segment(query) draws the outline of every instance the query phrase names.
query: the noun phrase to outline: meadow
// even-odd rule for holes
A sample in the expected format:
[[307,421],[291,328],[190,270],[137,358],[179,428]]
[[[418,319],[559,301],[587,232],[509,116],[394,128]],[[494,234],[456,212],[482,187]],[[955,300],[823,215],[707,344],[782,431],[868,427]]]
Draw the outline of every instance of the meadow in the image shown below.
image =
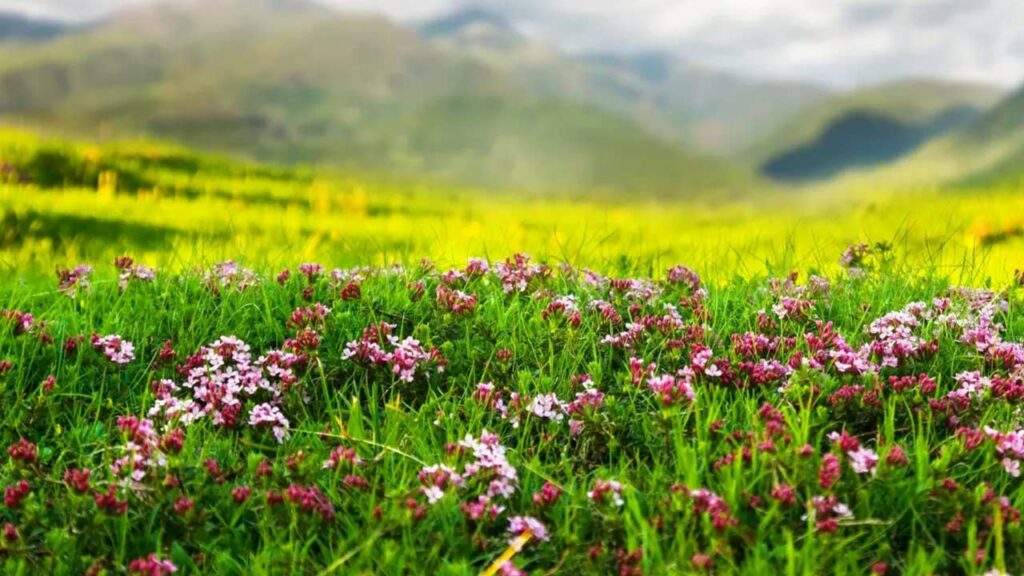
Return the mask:
[[132,142],[104,146],[45,139],[19,132],[4,132],[0,138],[0,158],[11,166],[0,185],[0,270],[12,276],[50,276],[55,266],[86,262],[109,262],[125,252],[161,269],[180,270],[233,258],[263,270],[308,259],[339,266],[409,264],[427,256],[445,265],[458,265],[470,257],[502,258],[516,252],[597,269],[658,274],[669,265],[683,261],[714,281],[791,271],[837,272],[838,255],[851,243],[888,243],[908,269],[940,271],[961,283],[1007,282],[1024,259],[1024,201],[1014,180],[974,188],[888,187],[869,182],[792,190],[767,187],[761,194],[708,198],[683,192],[678,200],[577,190],[537,192],[493,191],[309,169],[274,168],[203,155],[165,144]]
[[1012,182],[976,188],[768,190],[764,196],[680,201],[589,195],[567,189],[524,195],[237,162],[156,143],[94,144],[60,142],[12,132],[0,137],[0,267],[1,486],[0,566],[10,574],[679,574],[1000,574],[1024,572],[1020,469],[1024,454],[1019,405],[1024,389],[1024,322],[1021,318],[1024,203]]

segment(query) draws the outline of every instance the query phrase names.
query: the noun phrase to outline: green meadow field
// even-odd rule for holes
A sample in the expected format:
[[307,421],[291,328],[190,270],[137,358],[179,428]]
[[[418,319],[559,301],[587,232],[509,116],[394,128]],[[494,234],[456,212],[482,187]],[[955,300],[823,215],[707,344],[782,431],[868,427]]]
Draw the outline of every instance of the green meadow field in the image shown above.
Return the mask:
[[850,244],[889,244],[893,260],[910,273],[941,273],[973,285],[1009,281],[1024,258],[1024,201],[1013,178],[980,186],[927,185],[877,188],[866,182],[829,184],[827,190],[767,188],[734,197],[690,198],[674,202],[655,197],[587,194],[580,190],[498,191],[370,176],[355,177],[327,169],[273,167],[201,154],[173,145],[139,142],[102,145],[70,142],[8,130],[0,138],[1,157],[11,166],[1,188],[4,227],[0,264],[6,272],[48,276],[56,266],[108,261],[127,253],[151,265],[178,271],[233,258],[264,269],[301,261],[323,261],[339,266],[409,264],[426,257],[451,266],[476,256],[500,259],[519,250],[547,260],[624,273],[653,273],[675,262],[685,262],[717,281],[787,273],[792,270],[836,273],[840,255]]
[[[841,1],[827,19],[850,18],[878,34],[847,36],[842,55],[825,71],[788,62],[797,79],[763,75],[760,49],[747,72],[725,72],[670,51],[580,51],[511,20],[539,10],[529,1],[508,12],[453,8],[421,23],[300,0],[42,3],[23,15],[0,12],[0,575],[1024,575],[1024,91],[987,64],[962,80],[967,34],[936,34],[946,2],[888,10]],[[834,45],[792,47],[767,11],[705,26],[731,42],[779,42],[774,57],[831,53]],[[906,58],[923,64],[936,37],[956,52],[935,77],[903,77]],[[618,13],[612,2],[576,6],[573,29]],[[682,17],[658,0],[643,4],[655,33]],[[895,44],[863,47],[891,31],[871,27],[895,14],[907,17]],[[819,81],[834,74],[887,72],[844,85]],[[49,21],[35,14],[49,7],[65,16]]]

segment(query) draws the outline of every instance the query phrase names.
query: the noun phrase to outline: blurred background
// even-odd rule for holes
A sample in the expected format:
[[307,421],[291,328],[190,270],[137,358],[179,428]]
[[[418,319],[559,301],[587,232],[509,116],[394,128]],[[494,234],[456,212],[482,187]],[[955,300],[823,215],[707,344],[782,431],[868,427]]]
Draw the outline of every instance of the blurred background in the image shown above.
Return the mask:
[[337,260],[400,260],[423,255],[456,259],[474,253],[523,249],[586,260],[728,259],[746,269],[830,262],[840,246],[857,241],[904,243],[932,266],[982,259],[996,272],[1023,254],[1024,209],[1019,195],[1024,171],[1024,4],[1016,0],[729,0],[547,1],[467,2],[456,0],[0,0],[0,211],[0,264],[8,271],[133,249],[163,263],[241,254],[277,259],[296,254]]

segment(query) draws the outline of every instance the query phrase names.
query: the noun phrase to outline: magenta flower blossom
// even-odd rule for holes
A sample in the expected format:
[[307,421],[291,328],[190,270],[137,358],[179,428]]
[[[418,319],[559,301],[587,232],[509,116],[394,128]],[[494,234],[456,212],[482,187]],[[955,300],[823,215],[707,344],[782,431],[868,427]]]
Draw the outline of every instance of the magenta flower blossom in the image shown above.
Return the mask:
[[566,410],[566,405],[558,399],[554,393],[537,395],[530,403],[527,408],[528,411],[539,418],[554,421],[563,421]]
[[79,264],[74,269],[58,268],[56,272],[59,281],[58,290],[62,292],[70,298],[75,298],[80,290],[84,290],[90,288],[90,279],[93,269],[90,265]]
[[119,278],[118,287],[122,293],[132,282],[139,282],[150,283],[154,281],[155,277],[155,270],[143,265],[135,265],[132,258],[126,256],[115,259],[115,265],[119,271]]
[[400,340],[391,334],[396,325],[381,322],[375,326],[367,327],[359,340],[347,342],[341,359],[350,360],[369,366],[387,366],[402,382],[411,383],[417,375],[432,367],[438,372],[443,372],[445,363],[437,348],[427,349],[417,340],[410,337]]
[[688,368],[681,370],[679,375],[662,375],[649,377],[647,381],[648,385],[665,406],[679,403],[688,404],[695,401],[696,395],[692,386],[693,371]]
[[622,490],[622,486],[618,481],[612,480],[597,479],[594,483],[593,487],[588,493],[588,497],[596,503],[600,504],[609,502],[620,508],[624,503],[621,494]]
[[129,563],[128,572],[129,576],[164,576],[178,572],[177,566],[169,560],[162,560],[153,553],[145,557],[133,560]]
[[879,461],[878,455],[873,451],[863,447],[857,449],[846,453],[850,461],[851,468],[858,474],[875,474],[876,466]]
[[514,516],[509,519],[509,533],[514,537],[509,540],[510,545],[515,544],[515,537],[520,535],[527,531],[531,533],[533,538],[542,541],[548,541],[549,537],[545,525],[535,518],[528,516]]
[[107,357],[110,362],[120,365],[125,365],[134,360],[134,345],[129,341],[123,339],[117,335],[99,336],[95,334],[92,338],[92,344],[93,348],[101,352]]
[[206,272],[203,278],[203,283],[214,292],[218,292],[232,289],[241,292],[260,283],[262,278],[253,271],[243,267],[233,261],[226,261],[214,265]]
[[225,336],[215,341],[187,359],[184,368],[185,381],[180,384],[168,379],[159,381],[155,388],[157,399],[149,412],[150,416],[189,425],[208,416],[216,427],[233,428],[240,424],[247,413],[247,422],[253,427],[270,429],[279,443],[288,436],[289,422],[279,408],[284,395],[298,379],[292,368],[301,360],[291,352],[271,351],[254,360],[249,345],[234,336]]
[[256,428],[267,427],[271,428],[273,435],[280,443],[288,436],[289,422],[281,412],[279,408],[268,403],[263,403],[255,406],[250,410],[248,422],[250,426]]

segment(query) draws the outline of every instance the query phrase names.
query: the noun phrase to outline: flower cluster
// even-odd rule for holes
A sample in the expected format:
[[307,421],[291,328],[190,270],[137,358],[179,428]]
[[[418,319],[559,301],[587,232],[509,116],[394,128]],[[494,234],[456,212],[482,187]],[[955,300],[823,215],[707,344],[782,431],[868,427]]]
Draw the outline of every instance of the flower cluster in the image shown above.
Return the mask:
[[116,259],[114,263],[119,272],[119,280],[118,284],[119,290],[123,292],[132,282],[142,282],[149,283],[154,281],[155,277],[155,272],[153,269],[143,265],[136,265],[131,257],[125,256]]
[[150,417],[159,417],[168,422],[179,422],[187,426],[207,416],[217,427],[234,428],[244,420],[252,427],[270,429],[277,440],[282,442],[287,436],[290,425],[280,408],[285,394],[297,379],[294,368],[300,359],[291,352],[273,351],[254,359],[249,345],[234,336],[225,336],[213,342],[188,358],[179,370],[185,380],[179,384],[167,378],[154,383],[154,391],[157,398],[149,413]]
[[100,352],[111,362],[118,365],[126,365],[135,359],[133,343],[124,339],[118,335],[109,335],[105,336],[93,335],[91,341],[93,348]]
[[63,268],[57,268],[56,273],[58,280],[58,290],[62,292],[71,298],[75,298],[80,290],[87,290],[90,286],[90,278],[94,268],[88,265],[80,264],[71,269]]
[[348,342],[342,355],[342,359],[349,360],[368,366],[387,366],[402,382],[411,383],[417,375],[425,372],[432,367],[438,372],[443,372],[445,362],[436,348],[427,349],[417,340],[411,337],[400,339],[392,334],[397,325],[383,322],[365,329],[360,339]]

